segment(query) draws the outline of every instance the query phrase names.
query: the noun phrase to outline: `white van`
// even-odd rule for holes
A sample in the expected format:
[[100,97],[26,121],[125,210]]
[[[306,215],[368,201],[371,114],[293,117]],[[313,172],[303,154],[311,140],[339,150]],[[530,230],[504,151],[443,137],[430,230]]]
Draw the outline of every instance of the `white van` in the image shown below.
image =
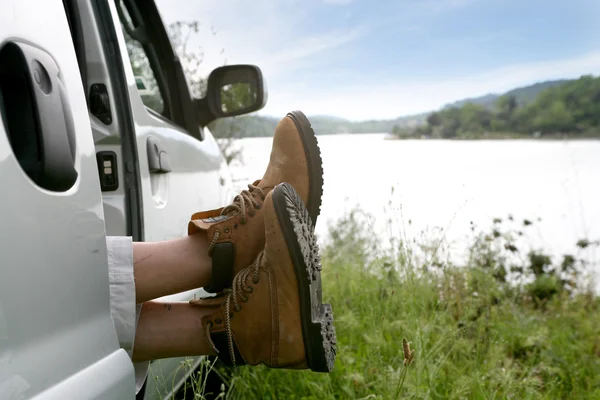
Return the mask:
[[[205,97],[192,100],[179,59],[172,47],[156,7],[152,0],[0,0],[0,215],[0,399],[131,399],[135,397],[134,369],[126,352],[120,348],[110,314],[105,235],[127,235],[138,241],[157,241],[186,235],[188,217],[195,211],[217,208],[230,202],[233,196],[230,177],[224,157],[206,125],[217,118],[243,114],[262,108],[266,100],[261,73],[256,66],[243,65],[218,68],[209,76]],[[137,397],[151,399],[170,396],[184,381],[192,370],[180,368],[182,359],[166,359],[151,363],[146,388]],[[224,104],[220,96],[236,84],[252,89],[252,96],[244,96],[246,103]],[[130,62],[129,51],[137,47],[137,55],[148,61],[144,72]],[[188,300],[199,294],[200,289],[168,297],[174,301]]]

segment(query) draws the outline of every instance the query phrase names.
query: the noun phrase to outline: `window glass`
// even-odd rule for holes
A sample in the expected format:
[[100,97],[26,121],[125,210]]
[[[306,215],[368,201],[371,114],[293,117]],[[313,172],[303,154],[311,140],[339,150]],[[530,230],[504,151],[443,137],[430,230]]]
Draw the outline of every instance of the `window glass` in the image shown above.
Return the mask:
[[[154,71],[144,48],[140,42],[132,37],[128,32],[135,29],[131,17],[123,3],[119,3],[122,13],[120,13],[122,27],[126,42],[129,57],[136,81],[138,91],[145,106],[164,116],[165,107],[163,95]],[[126,30],[126,24],[129,29]]]

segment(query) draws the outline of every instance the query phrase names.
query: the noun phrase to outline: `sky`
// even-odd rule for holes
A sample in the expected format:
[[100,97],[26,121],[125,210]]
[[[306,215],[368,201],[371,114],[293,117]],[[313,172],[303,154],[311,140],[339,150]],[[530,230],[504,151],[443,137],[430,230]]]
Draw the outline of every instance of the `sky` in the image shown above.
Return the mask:
[[309,115],[331,115],[353,120],[386,119],[433,110],[455,100],[503,91],[545,80],[578,77],[585,74],[597,75],[600,71],[600,0],[263,0],[156,0],[164,22],[199,21],[200,31],[190,38],[189,47],[203,53],[202,72],[207,75],[213,68],[225,64],[255,64],[261,68],[268,89],[268,102],[259,114],[280,117],[297,108]]

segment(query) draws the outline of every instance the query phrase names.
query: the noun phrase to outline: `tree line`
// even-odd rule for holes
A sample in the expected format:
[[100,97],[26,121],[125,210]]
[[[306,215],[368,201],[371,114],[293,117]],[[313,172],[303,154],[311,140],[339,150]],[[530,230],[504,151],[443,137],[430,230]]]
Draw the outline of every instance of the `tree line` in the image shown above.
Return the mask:
[[480,104],[468,103],[458,107],[447,108],[431,113],[423,124],[413,128],[403,128],[396,125],[392,132],[401,137],[472,138],[491,136],[531,136],[535,137],[562,136],[578,136],[585,137],[600,136],[600,78],[588,75],[542,90],[532,102],[521,101],[514,95],[500,96],[492,107],[486,107]]

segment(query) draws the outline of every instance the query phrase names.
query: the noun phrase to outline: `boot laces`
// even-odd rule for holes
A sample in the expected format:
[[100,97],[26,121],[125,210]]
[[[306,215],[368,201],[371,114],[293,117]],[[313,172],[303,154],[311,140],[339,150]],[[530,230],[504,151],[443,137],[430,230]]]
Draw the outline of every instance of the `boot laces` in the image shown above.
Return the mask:
[[[252,184],[248,184],[248,189],[241,192],[240,194],[236,195],[232,203],[222,209],[220,215],[224,215],[232,213],[240,214],[240,224],[246,224],[246,210],[253,207],[256,209],[260,209],[260,203],[255,199],[253,195],[256,191],[264,202],[265,196],[264,191],[259,187]],[[220,235],[220,231],[216,230],[210,243],[208,249],[208,254],[211,255]]]
[[[231,327],[231,318],[230,309],[232,301],[235,312],[239,312],[242,307],[238,301],[247,302],[247,294],[253,293],[253,287],[247,284],[248,277],[252,276],[252,283],[256,285],[259,281],[260,265],[265,252],[263,250],[257,257],[253,264],[241,270],[235,277],[232,284],[232,288],[223,290],[227,293],[224,305],[221,310],[225,318],[225,325],[230,356],[232,364],[235,368],[235,355],[234,350],[233,335]],[[205,332],[206,338],[212,349],[218,354],[219,352],[210,335],[212,324],[210,322],[206,325]]]

